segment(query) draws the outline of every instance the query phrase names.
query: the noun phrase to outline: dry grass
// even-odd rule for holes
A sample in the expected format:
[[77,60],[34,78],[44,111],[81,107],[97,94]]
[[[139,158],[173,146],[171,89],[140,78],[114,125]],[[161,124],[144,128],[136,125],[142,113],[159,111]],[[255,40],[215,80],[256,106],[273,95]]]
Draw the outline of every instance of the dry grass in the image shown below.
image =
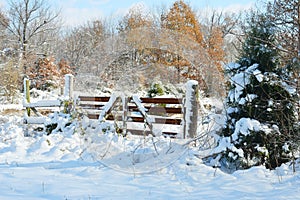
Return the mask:
[[0,110],[0,115],[13,115],[22,116],[24,114],[24,110],[16,109],[7,109],[3,110]]

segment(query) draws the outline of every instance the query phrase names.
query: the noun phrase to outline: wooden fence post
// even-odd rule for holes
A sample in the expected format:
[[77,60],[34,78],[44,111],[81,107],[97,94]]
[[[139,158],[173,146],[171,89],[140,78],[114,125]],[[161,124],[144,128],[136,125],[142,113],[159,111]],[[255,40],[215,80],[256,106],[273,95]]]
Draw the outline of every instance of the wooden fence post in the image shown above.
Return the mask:
[[74,76],[71,74],[66,74],[65,76],[65,80],[64,95],[66,97],[70,100],[73,99],[73,82]]
[[[24,78],[24,100],[26,104],[30,103],[30,80],[28,78]],[[26,108],[27,112],[27,115],[30,116],[30,108],[28,107]]]
[[128,107],[129,97],[125,96],[124,95],[122,99],[123,107],[122,119],[123,121],[123,125],[122,129],[123,127],[122,133],[123,131],[123,136],[126,136],[127,132],[127,128],[128,114]]
[[187,82],[186,89],[186,96],[184,104],[184,133],[183,137],[185,138],[187,137],[192,138],[196,137],[197,133],[197,128],[198,108],[198,93],[199,87],[198,82],[194,80],[191,80]]

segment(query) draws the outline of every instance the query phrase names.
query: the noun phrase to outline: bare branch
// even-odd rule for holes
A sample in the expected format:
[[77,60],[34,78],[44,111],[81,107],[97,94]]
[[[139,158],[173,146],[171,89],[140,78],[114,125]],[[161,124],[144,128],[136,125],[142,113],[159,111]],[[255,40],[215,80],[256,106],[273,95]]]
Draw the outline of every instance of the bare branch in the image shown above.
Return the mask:
[[9,14],[9,18],[10,20],[7,28],[10,32],[20,43],[20,47],[24,57],[28,53],[26,47],[27,46],[36,42],[36,37],[40,37],[48,32],[55,31],[58,25],[57,24],[60,12],[54,12],[47,4],[46,0],[22,0],[19,2],[13,0],[9,0],[10,9]]

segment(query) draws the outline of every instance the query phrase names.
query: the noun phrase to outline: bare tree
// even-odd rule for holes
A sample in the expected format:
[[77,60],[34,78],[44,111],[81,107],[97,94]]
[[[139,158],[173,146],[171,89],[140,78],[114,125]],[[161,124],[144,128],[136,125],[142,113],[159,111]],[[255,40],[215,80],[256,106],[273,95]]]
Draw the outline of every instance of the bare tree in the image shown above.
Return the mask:
[[120,32],[129,31],[135,29],[143,27],[151,27],[153,23],[149,16],[149,14],[145,14],[142,12],[143,8],[138,6],[139,7],[134,7],[129,10],[129,11],[119,22],[117,29]]
[[276,0],[273,2],[269,2],[267,5],[267,12],[271,21],[276,24],[277,28],[277,38],[281,45],[282,54],[285,62],[289,62],[292,59],[298,57],[299,59],[300,51],[300,0]]
[[3,37],[5,37],[5,31],[8,25],[8,19],[7,17],[1,9],[0,12],[0,37],[2,41]]
[[[300,0],[274,0],[274,2],[269,2],[267,5],[267,11],[269,18],[277,27],[277,39],[280,43],[279,49],[281,50],[281,56],[283,63],[287,65],[291,73],[290,73],[288,78],[290,83],[296,88],[296,92],[297,96],[296,100],[298,116],[299,121],[300,111],[299,99],[300,97],[300,36]],[[300,134],[298,134],[298,142],[300,139]]]
[[[99,58],[99,54],[101,54],[101,50],[99,50],[99,47],[103,41],[104,41],[108,34],[106,28],[105,20],[97,20],[93,21],[89,21],[83,25],[78,26],[67,32],[62,39],[65,42],[61,42],[59,49],[64,53],[61,54],[62,58],[63,58],[69,61],[71,65],[76,67],[78,72],[78,70],[83,70],[87,73],[92,71],[95,72],[94,66],[96,68],[100,61]],[[97,60],[91,59],[96,56]]]
[[6,14],[1,10],[0,11],[0,49],[1,51],[0,62],[3,63],[7,62],[8,58],[10,58],[13,54],[13,53],[10,48],[4,49],[7,47],[7,43],[6,41],[8,36],[6,31],[8,24],[8,18]]
[[[208,40],[208,48],[210,48],[210,44],[211,40],[214,41],[216,31],[222,34],[218,36],[223,38],[222,44],[221,42],[219,47],[219,53],[225,54],[222,60],[219,59],[219,61],[233,62],[236,61],[237,56],[238,52],[238,47],[241,41],[241,31],[240,24],[241,14],[225,12],[220,12],[216,10],[209,10],[205,11],[199,12],[199,19],[201,19],[201,23],[204,37],[207,42]],[[221,47],[224,52],[222,53]]]
[[[8,15],[9,20],[7,28],[13,37],[15,42],[19,45],[20,55],[20,62],[19,64],[21,68],[21,62],[27,57],[30,52],[37,53],[35,47],[39,46],[43,46],[50,38],[45,35],[58,29],[59,23],[59,11],[53,11],[49,5],[47,4],[46,0],[22,0],[18,1],[14,0],[8,0],[10,8]],[[24,71],[26,71],[26,63],[24,63]]]

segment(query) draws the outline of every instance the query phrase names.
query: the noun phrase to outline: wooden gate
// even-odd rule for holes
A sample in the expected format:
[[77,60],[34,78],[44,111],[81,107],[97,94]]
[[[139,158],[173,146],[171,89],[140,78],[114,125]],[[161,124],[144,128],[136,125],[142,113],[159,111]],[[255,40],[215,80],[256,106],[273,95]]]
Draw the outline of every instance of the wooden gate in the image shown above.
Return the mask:
[[[73,98],[73,75],[66,75],[65,80],[65,85],[64,98],[56,100],[48,100],[31,103],[30,101],[29,88],[29,79],[24,79],[24,98],[23,105],[26,109],[24,117],[24,124],[45,124],[46,116],[44,116],[39,112],[37,108],[44,108],[51,107],[66,108],[66,102],[76,101],[70,105],[76,105],[77,112],[81,112],[92,120],[98,120],[100,123],[104,121],[110,121],[114,123],[116,128],[116,131],[125,135],[129,133],[136,135],[151,135],[156,136],[165,135],[178,138],[195,137],[197,133],[197,123],[198,103],[197,99],[198,85],[198,81],[188,81],[186,93],[184,98],[155,98],[139,97],[135,95],[130,97],[120,94],[114,94],[108,97],[94,96],[78,96],[77,98]],[[30,111],[32,110],[36,116],[31,116]]]
[[140,98],[136,96],[129,97],[115,96],[114,95],[110,97],[105,97],[79,96],[78,99],[79,100],[78,105],[86,112],[84,112],[89,119],[98,119],[100,122],[105,120],[112,121],[119,126],[118,131],[126,135],[129,133],[136,135],[151,135],[156,136],[160,134],[172,137],[176,137],[181,130],[183,122],[183,112],[184,114],[183,100],[179,98],[148,98],[144,97]]
[[190,81],[187,85],[187,90],[185,98],[151,98],[134,96],[128,97],[121,95],[115,94],[109,97],[101,96],[78,96],[77,100],[78,110],[79,110],[90,119],[99,120],[99,122],[106,121],[112,121],[116,126],[116,131],[125,135],[129,133],[136,135],[146,135],[161,136],[159,135],[169,136],[173,138],[178,138],[195,137],[197,133],[197,118],[198,108],[197,95],[198,85],[196,81]]

